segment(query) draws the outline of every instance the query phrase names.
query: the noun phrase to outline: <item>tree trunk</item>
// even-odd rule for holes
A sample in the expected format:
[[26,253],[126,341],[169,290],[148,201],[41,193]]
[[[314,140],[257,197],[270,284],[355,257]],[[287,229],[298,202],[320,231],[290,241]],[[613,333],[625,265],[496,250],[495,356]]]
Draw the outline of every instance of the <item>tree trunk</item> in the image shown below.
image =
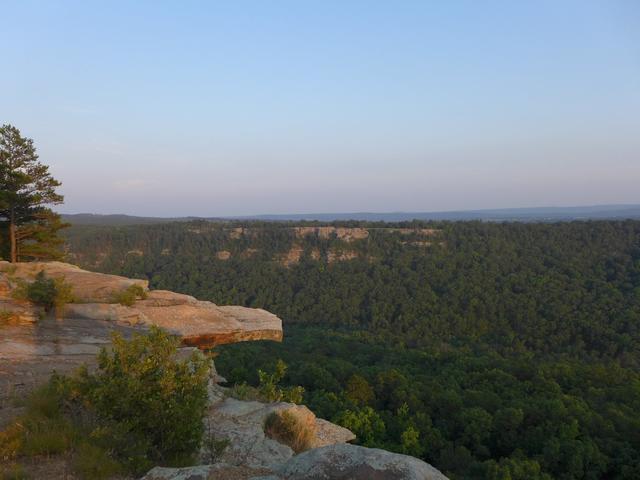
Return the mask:
[[9,230],[10,242],[10,263],[17,263],[17,242],[16,233],[15,214],[12,208],[10,216]]

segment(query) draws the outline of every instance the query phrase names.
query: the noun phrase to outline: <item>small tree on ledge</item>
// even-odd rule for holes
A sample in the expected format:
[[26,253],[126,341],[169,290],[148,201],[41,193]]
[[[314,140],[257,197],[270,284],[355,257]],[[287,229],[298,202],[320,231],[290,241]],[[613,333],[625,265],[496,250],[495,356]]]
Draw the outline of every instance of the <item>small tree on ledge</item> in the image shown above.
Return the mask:
[[68,225],[61,222],[60,216],[46,206],[63,203],[63,196],[55,192],[61,183],[52,177],[47,166],[39,162],[33,140],[21,136],[20,130],[8,124],[0,127],[0,246],[3,256],[7,255],[12,264],[23,259],[45,259],[58,258],[63,254],[56,248],[61,242],[56,233]]

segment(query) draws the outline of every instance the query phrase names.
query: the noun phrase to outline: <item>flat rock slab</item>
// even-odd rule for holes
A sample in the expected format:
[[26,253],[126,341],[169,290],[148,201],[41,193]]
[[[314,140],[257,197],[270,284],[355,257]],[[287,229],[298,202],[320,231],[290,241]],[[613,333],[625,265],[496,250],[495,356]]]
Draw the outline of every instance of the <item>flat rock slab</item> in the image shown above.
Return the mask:
[[173,468],[155,467],[144,476],[141,480],[246,480],[269,472],[264,469],[257,469],[246,467],[223,464],[217,464],[213,465],[203,465],[191,467],[179,468]]
[[108,302],[113,301],[114,296],[132,285],[139,285],[144,289],[148,288],[148,281],[86,271],[74,265],[61,262],[28,262],[11,264],[5,261],[0,261],[0,271],[4,272],[9,280],[16,279],[31,282],[39,272],[44,271],[47,276],[53,278],[60,278],[72,286],[72,292],[77,301],[84,302]]
[[427,463],[414,457],[394,453],[383,450],[369,448],[347,444],[337,444],[307,451],[296,456],[280,466],[275,468],[272,475],[264,477],[257,477],[263,480],[316,480],[320,479],[335,480],[448,480],[442,473]]
[[15,318],[34,322],[37,316],[27,302],[16,302],[11,293],[22,283],[33,281],[39,272],[44,272],[47,277],[64,279],[73,291],[74,301],[65,307],[62,318],[78,318],[95,321],[109,321],[116,325],[147,327],[153,325],[161,327],[182,338],[184,344],[204,348],[226,343],[255,340],[282,340],[282,322],[278,317],[264,310],[233,306],[219,306],[210,302],[198,300],[191,296],[167,291],[148,291],[145,299],[140,299],[128,306],[115,303],[117,295],[133,285],[148,289],[148,281],[90,272],[73,265],[57,262],[10,263],[2,261],[0,265],[0,306],[4,312],[14,313]]
[[247,467],[235,467],[242,469],[234,471],[232,466],[226,463],[200,466],[179,469],[155,467],[140,480],[210,480],[214,479],[255,480],[448,480],[446,476],[427,463],[416,458],[386,451],[347,444],[335,445],[312,449],[293,457],[279,465],[275,465],[270,468],[254,469]]

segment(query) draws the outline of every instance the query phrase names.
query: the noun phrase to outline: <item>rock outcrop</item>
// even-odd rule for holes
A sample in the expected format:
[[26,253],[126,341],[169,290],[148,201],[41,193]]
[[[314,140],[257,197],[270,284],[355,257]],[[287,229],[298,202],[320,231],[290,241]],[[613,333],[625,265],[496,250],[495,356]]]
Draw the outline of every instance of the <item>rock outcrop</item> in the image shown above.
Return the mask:
[[[11,293],[20,282],[31,282],[41,270],[47,277],[62,279],[71,286],[74,301],[66,306],[64,314],[58,323],[64,323],[66,319],[73,318],[111,322],[114,328],[121,326],[138,327],[159,326],[181,337],[185,345],[205,347],[248,340],[259,340],[264,339],[278,341],[282,339],[282,327],[280,319],[267,311],[236,306],[219,306],[209,302],[197,300],[192,296],[161,290],[148,292],[148,281],[125,278],[120,276],[89,272],[73,265],[57,262],[42,262],[10,264],[6,262],[0,262],[0,299],[0,309],[8,315],[14,313],[19,317],[26,317],[27,321],[33,317],[34,306],[28,302],[19,302],[11,298]],[[117,295],[132,286],[138,286],[147,291],[146,297],[129,306],[116,304]]]
[[[159,326],[180,337],[185,346],[209,347],[220,344],[250,340],[282,340],[282,324],[278,317],[263,310],[232,306],[220,306],[185,295],[167,291],[148,291],[148,281],[86,271],[76,266],[59,262],[10,263],[0,261],[0,426],[11,395],[25,391],[45,380],[52,371],[66,372],[83,363],[91,364],[100,348],[108,344],[113,330],[128,336],[137,331],[143,331],[153,325]],[[62,316],[45,315],[42,308],[28,301],[15,298],[20,286],[33,281],[41,270],[47,277],[63,279],[71,288],[74,301],[66,306]],[[114,303],[119,294],[132,286],[136,286],[147,292],[145,299],[138,299],[130,306]]]
[[257,478],[253,480],[305,480],[328,479],[371,480],[448,480],[442,473],[427,463],[416,458],[379,449],[368,448],[349,444],[337,444],[307,451],[296,456],[275,469],[272,475]]
[[[218,388],[218,393],[212,403],[205,421],[207,433],[218,439],[227,439],[230,443],[219,460],[230,465],[245,466],[253,468],[265,468],[277,466],[291,458],[295,454],[291,448],[267,436],[264,431],[264,424],[270,413],[286,411],[298,419],[312,435],[310,447],[314,448],[353,441],[356,437],[350,430],[319,418],[305,406],[285,402],[265,403],[254,401],[247,401],[226,397],[224,389]],[[204,449],[201,453],[201,459],[206,460],[209,456]]]
[[94,302],[99,303],[107,303],[112,302],[115,295],[133,285],[138,285],[144,289],[148,289],[148,281],[86,271],[74,265],[60,262],[35,262],[11,264],[0,260],[0,272],[4,272],[5,280],[31,282],[40,271],[44,271],[48,277],[64,279],[66,283],[71,285],[75,301],[82,303]]
[[220,463],[210,465],[202,465],[193,467],[175,468],[155,467],[144,476],[142,480],[246,480],[252,478],[259,478],[270,473],[268,469],[257,469],[248,467],[236,466]]
[[[270,312],[236,306],[220,306],[185,295],[167,291],[149,291],[146,281],[90,272],[71,265],[58,262],[42,262],[14,265],[0,261],[0,426],[18,413],[9,399],[44,382],[53,371],[65,372],[83,363],[92,364],[99,349],[109,344],[111,332],[118,331],[127,336],[155,325],[181,337],[183,346],[178,355],[186,355],[195,349],[248,340],[282,340],[281,320]],[[204,421],[206,434],[210,440],[225,440],[229,442],[222,452],[207,451],[206,438],[199,456],[203,465],[186,468],[154,468],[145,476],[144,480],[208,480],[215,479],[238,480],[310,480],[315,479],[392,480],[442,480],[447,478],[429,465],[415,458],[347,444],[356,438],[352,431],[315,416],[307,407],[284,402],[266,403],[229,398],[227,390],[215,384],[221,379],[212,363],[209,391],[209,407]],[[67,305],[62,316],[43,315],[42,308],[15,295],[21,286],[34,280],[42,270],[48,278],[63,279],[71,288],[75,302]],[[297,455],[290,447],[265,435],[265,420],[274,412],[291,414],[310,434],[309,450]],[[121,294],[132,286],[147,293],[126,305],[115,303]]]
[[446,476],[427,463],[416,458],[383,450],[369,448],[348,444],[338,444],[310,450],[293,457],[287,461],[270,469],[266,468],[239,467],[223,463],[178,469],[155,467],[140,480],[204,480],[219,479],[252,480],[447,480]]

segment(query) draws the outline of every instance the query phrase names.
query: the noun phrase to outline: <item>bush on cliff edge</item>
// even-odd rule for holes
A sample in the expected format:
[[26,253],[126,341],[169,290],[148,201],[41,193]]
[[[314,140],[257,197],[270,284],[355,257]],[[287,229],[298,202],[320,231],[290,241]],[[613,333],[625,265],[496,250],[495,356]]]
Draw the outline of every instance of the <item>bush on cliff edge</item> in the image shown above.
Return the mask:
[[[83,368],[78,377],[79,391],[95,411],[100,420],[109,425],[121,445],[120,450],[131,448],[140,454],[140,463],[144,457],[154,464],[188,464],[200,447],[203,431],[202,421],[207,401],[208,361],[200,354],[193,354],[188,360],[175,360],[179,340],[152,326],[149,335],[135,335],[129,342],[119,334],[113,334],[111,349],[103,349],[98,358],[98,369],[93,375]],[[134,470],[144,470],[145,464]]]
[[194,354],[186,360],[177,360],[176,355],[179,340],[154,327],[148,335],[135,335],[130,341],[117,334],[113,335],[112,346],[99,354],[97,370],[92,373],[85,367],[70,377],[54,375],[48,384],[33,393],[27,401],[26,413],[0,433],[0,463],[12,464],[24,458],[40,455],[70,454],[75,472],[82,478],[96,480],[122,470],[138,475],[154,465],[183,466],[192,463],[200,447],[203,434],[203,418],[207,401],[208,361],[202,354]]

